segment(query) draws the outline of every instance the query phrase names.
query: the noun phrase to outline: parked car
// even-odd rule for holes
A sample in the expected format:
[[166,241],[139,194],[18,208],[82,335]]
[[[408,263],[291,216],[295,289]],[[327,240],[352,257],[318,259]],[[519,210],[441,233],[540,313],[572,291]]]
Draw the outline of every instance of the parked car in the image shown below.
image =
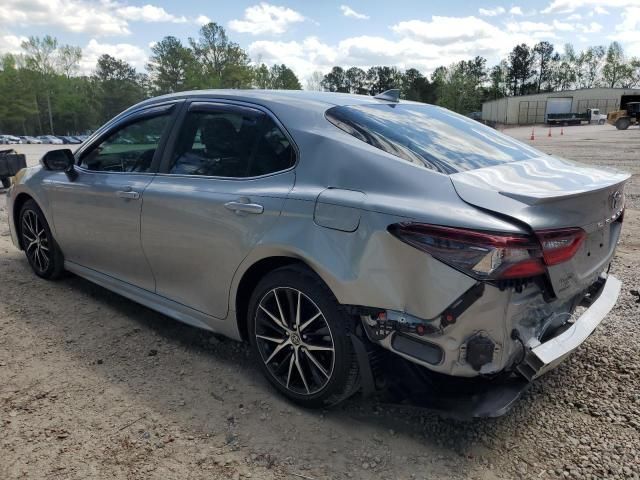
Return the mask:
[[21,144],[22,140],[18,137],[11,135],[4,135],[0,136],[2,138],[2,142],[0,143],[7,144]]
[[31,136],[21,136],[22,143],[29,144],[41,144],[44,142],[38,138]]
[[503,414],[526,384],[553,368],[584,342],[616,303],[621,283],[607,272],[622,230],[626,174],[579,164],[548,155],[463,116],[433,105],[398,100],[397,90],[374,97],[321,92],[214,90],[164,96],[137,104],[107,123],[74,153],[67,149],[49,151],[40,165],[22,170],[9,194],[7,207],[12,240],[24,253],[36,276],[53,280],[67,270],[183,322],[239,340],[248,340],[266,378],[286,397],[308,407],[334,405],[360,389],[371,391],[382,366],[405,364],[427,377],[503,389],[490,405],[477,406],[474,415]]
[[38,137],[43,143],[50,144],[56,144],[60,145],[64,143],[61,139],[55,136],[51,135],[43,135]]

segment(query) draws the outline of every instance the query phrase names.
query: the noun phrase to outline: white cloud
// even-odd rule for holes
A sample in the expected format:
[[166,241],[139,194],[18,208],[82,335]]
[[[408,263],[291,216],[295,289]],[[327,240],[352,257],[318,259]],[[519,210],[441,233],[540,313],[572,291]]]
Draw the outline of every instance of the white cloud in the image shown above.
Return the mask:
[[567,18],[567,20],[571,21],[574,20],[580,20],[582,17],[582,15],[577,13],[576,13],[569,15]]
[[324,43],[314,37],[309,37],[302,41],[287,42],[262,40],[253,42],[248,49],[252,59],[270,64],[286,63],[304,80],[315,71],[327,72],[334,64],[347,68],[355,66],[365,69],[375,65],[388,65],[404,69],[414,67],[429,75],[436,67],[471,58],[478,55],[488,58],[490,64],[507,55],[514,45],[524,43],[532,45],[542,38],[555,39],[552,26],[545,25],[542,31],[534,29],[525,31],[519,28],[512,32],[475,17],[445,17],[433,16],[430,21],[412,20],[397,23],[391,27],[397,38],[367,35],[345,38],[334,44]]
[[10,53],[17,54],[22,53],[21,46],[22,42],[28,40],[27,37],[22,36],[18,36],[10,34],[5,34],[7,35],[0,34],[0,53]]
[[510,14],[515,15],[523,15],[523,12],[520,6],[513,6],[509,11]]
[[602,31],[603,27],[602,25],[596,22],[592,22],[588,25],[579,25],[580,29],[585,33],[597,33],[601,31]]
[[107,43],[100,43],[95,39],[91,39],[87,45],[83,50],[83,55],[80,64],[80,71],[84,74],[91,74],[95,69],[96,63],[99,57],[103,54],[107,54],[121,60],[127,61],[139,71],[144,70],[148,58],[147,53],[141,48],[135,45],[124,43],[111,44]]
[[[626,31],[631,32],[630,36],[630,40],[634,40],[633,37],[636,36],[635,40],[637,40],[640,33],[637,31],[640,30],[640,7],[631,7],[624,10],[621,15],[622,21],[616,26],[616,30],[621,31]],[[631,33],[635,31],[635,34]]]
[[601,6],[596,6],[593,11],[595,14],[602,15],[608,15],[609,13],[610,12]]
[[506,24],[508,32],[521,33],[544,32],[551,32],[554,30],[554,26],[550,24],[539,22],[524,21],[522,22],[510,22]]
[[204,15],[200,15],[195,19],[195,23],[201,26],[205,25],[211,22],[212,21],[208,16]]
[[15,28],[35,26],[42,26],[50,28],[56,28],[75,33],[88,33],[95,36],[122,35],[127,35],[131,33],[129,26],[129,22],[170,22],[181,23],[187,21],[185,17],[170,14],[163,8],[148,4],[140,7],[136,6],[128,6],[109,0],[96,1],[84,0],[3,0],[0,10],[0,25]]
[[575,29],[575,25],[570,23],[563,22],[557,21],[559,20],[554,20],[553,22],[553,26],[556,30],[563,31],[574,31]]
[[294,10],[286,7],[281,7],[263,2],[258,5],[251,6],[245,9],[244,20],[231,20],[228,25],[231,30],[243,33],[249,33],[253,35],[264,34],[281,34],[285,32],[291,24],[304,21],[305,19],[301,14]]
[[545,14],[554,13],[571,13],[581,8],[589,7],[598,8],[602,8],[606,7],[613,8],[618,8],[631,7],[637,5],[638,0],[552,0],[546,8],[540,12]]
[[366,20],[370,18],[368,15],[361,13],[357,12],[350,7],[346,5],[341,5],[340,8],[344,16],[358,19],[362,19]]
[[505,13],[506,12],[505,8],[501,7],[497,7],[492,9],[479,8],[479,13],[484,16],[488,16],[491,17],[501,15]]
[[129,21],[156,22],[184,23],[188,20],[183,16],[176,16],[167,12],[164,8],[148,4],[141,7],[133,6],[127,6],[116,9],[116,12],[119,16]]

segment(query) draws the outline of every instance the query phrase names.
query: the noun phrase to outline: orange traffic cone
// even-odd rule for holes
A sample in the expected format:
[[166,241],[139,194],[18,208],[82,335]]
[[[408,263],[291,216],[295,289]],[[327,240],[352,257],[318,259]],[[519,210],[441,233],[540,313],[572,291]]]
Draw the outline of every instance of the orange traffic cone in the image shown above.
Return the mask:
[[548,137],[552,137],[551,128],[549,128]]
[[563,136],[563,128],[561,128],[561,132],[560,135]]
[[533,127],[532,130],[530,137],[530,140],[533,141],[535,140],[534,129]]

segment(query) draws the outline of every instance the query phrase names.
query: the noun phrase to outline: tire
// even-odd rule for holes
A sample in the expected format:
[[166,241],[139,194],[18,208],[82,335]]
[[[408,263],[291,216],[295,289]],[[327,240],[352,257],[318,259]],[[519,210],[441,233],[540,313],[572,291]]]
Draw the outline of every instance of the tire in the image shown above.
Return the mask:
[[602,119],[598,121],[598,125],[603,125],[605,124],[605,120],[603,119]]
[[618,130],[627,130],[630,124],[630,120],[627,118],[621,118],[617,120],[615,125]]
[[44,215],[34,200],[27,200],[20,210],[18,227],[21,241],[28,261],[35,274],[42,278],[49,280],[53,280],[59,278],[64,271],[64,258],[52,234]]
[[[326,285],[309,269],[299,266],[288,266],[271,272],[261,280],[253,292],[249,305],[248,316],[248,328],[252,350],[265,376],[278,391],[293,402],[308,408],[321,408],[335,405],[351,396],[359,387],[359,373],[357,360],[350,337],[355,321],[337,301]],[[300,313],[296,322],[296,313],[299,308]]]
[[0,179],[3,188],[8,189],[11,185],[11,183],[10,178],[6,177],[1,177]]

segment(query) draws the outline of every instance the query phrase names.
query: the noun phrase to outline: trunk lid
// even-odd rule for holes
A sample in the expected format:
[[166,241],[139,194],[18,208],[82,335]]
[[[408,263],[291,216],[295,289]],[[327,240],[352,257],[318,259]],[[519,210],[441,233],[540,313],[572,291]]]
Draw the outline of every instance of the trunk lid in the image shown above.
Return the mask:
[[606,269],[612,257],[619,237],[621,224],[618,220],[624,205],[624,185],[631,175],[606,168],[587,166],[550,156],[536,158],[452,174],[450,178],[459,196],[467,203],[518,221],[527,225],[533,230],[556,229],[571,227],[581,227],[586,233],[586,239],[573,258],[563,263],[547,268],[556,297],[567,297],[583,290],[595,281],[600,273]]

